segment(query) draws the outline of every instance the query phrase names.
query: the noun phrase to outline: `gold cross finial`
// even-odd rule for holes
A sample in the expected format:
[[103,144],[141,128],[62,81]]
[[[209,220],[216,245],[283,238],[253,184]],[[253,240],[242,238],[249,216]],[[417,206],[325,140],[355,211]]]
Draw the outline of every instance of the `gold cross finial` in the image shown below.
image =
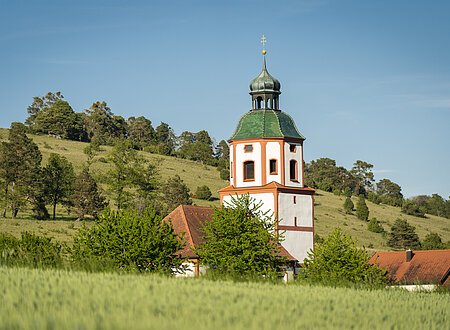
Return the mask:
[[263,47],[262,54],[264,55],[266,54],[265,45],[267,41],[266,36],[265,38],[264,33],[261,38],[261,43]]

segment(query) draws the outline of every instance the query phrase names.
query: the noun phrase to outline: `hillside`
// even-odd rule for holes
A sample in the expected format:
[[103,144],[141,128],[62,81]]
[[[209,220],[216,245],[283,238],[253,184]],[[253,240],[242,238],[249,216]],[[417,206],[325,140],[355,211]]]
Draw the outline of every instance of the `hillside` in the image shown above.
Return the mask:
[[[315,225],[316,233],[323,237],[327,235],[336,227],[340,227],[358,240],[359,244],[375,250],[389,250],[385,243],[386,239],[380,234],[369,232],[366,223],[359,220],[353,215],[346,215],[343,211],[344,197],[321,191],[317,191],[315,202]],[[172,157],[146,153],[141,154],[156,165],[163,181],[177,173],[194,193],[198,185],[206,185],[210,188],[216,200],[212,202],[193,200],[196,205],[219,205],[218,198],[218,190],[227,185],[226,181],[220,179],[219,174],[216,168],[191,161]],[[450,219],[429,215],[424,219],[402,214],[400,208],[384,205],[376,205],[367,201],[370,212],[370,217],[375,217],[381,222],[385,230],[389,230],[391,224],[398,218],[403,218],[416,227],[416,231],[422,240],[428,232],[437,232],[445,242],[450,240]],[[0,219],[0,231],[12,233],[18,235],[21,231],[28,230],[44,235],[52,236],[61,241],[70,241],[76,230],[82,224],[71,221],[50,221],[18,220]],[[38,136],[32,135],[33,140],[37,143],[43,155],[44,165],[51,153],[57,153],[67,157],[78,172],[86,159],[83,150],[87,145],[86,143],[57,139],[46,136]],[[94,172],[103,171],[109,164],[97,161],[92,168]],[[111,147],[103,147],[97,159],[105,158]],[[0,139],[7,139],[7,129],[0,129]],[[352,200],[356,205],[356,197]]]

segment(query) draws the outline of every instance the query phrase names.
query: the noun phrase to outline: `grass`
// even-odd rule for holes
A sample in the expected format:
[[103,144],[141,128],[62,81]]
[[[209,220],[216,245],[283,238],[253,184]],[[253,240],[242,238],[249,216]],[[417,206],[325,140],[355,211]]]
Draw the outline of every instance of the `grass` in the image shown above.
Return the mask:
[[76,329],[182,329],[321,329],[409,329],[419,327],[425,329],[446,329],[450,323],[450,301],[447,294],[427,293],[410,293],[398,290],[363,290],[263,283],[236,283],[225,281],[210,281],[203,279],[166,278],[154,275],[144,275],[71,272],[59,270],[37,270],[0,267],[1,298],[0,329]]
[[[321,191],[317,191],[315,213],[315,230],[320,236],[325,237],[336,227],[340,227],[357,240],[359,244],[373,250],[390,250],[386,245],[386,240],[381,234],[373,233],[367,230],[367,223],[357,219],[355,215],[346,215],[343,210],[344,197]],[[194,204],[204,206],[212,205],[219,206],[218,190],[229,183],[220,179],[219,172],[216,168],[188,160],[142,152],[141,154],[147,159],[157,165],[162,181],[177,174],[183,179],[193,193],[199,185],[207,185],[213,193],[214,201],[206,201],[194,199]],[[383,205],[376,205],[367,201],[370,212],[369,218],[376,217],[382,224],[385,230],[389,231],[390,227],[397,218],[402,218],[414,225],[421,240],[430,232],[437,232],[444,241],[450,241],[450,220],[428,214],[426,219],[405,215],[400,212],[400,208]],[[19,235],[21,231],[26,230],[52,237],[58,240],[71,242],[76,230],[67,229],[68,221],[36,221],[29,219],[29,214],[23,212],[18,215],[26,218],[26,221],[16,220],[0,219],[0,231]],[[46,164],[48,158],[51,153],[58,153],[68,158],[73,164],[76,171],[80,171],[86,159],[83,150],[87,145],[86,143],[58,139],[47,136],[30,135],[38,145],[43,156],[43,164]],[[92,171],[96,173],[103,172],[110,164],[97,162],[92,165]],[[103,147],[97,159],[106,158],[111,147]],[[7,139],[8,129],[0,129],[0,139]],[[59,214],[66,213],[61,208]],[[75,228],[79,226],[79,223],[74,223]],[[356,197],[352,200],[356,205]]]

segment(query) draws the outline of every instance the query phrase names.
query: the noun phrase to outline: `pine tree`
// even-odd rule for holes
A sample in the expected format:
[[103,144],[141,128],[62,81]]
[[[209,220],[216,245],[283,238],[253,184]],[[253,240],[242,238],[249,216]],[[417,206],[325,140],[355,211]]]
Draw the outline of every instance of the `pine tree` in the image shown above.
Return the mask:
[[367,221],[369,216],[369,210],[366,204],[364,196],[360,195],[356,206],[356,215],[358,219],[365,221]]
[[79,218],[83,218],[86,214],[91,215],[95,218],[97,218],[98,213],[104,209],[107,205],[107,202],[100,192],[96,182],[89,172],[88,168],[84,168],[82,172],[77,176],[74,187],[74,193],[72,196],[72,200],[78,216]]
[[442,241],[441,237],[436,233],[431,233],[427,234],[423,241],[421,245],[421,248],[425,250],[430,250],[445,249],[445,245]]
[[6,217],[8,208],[11,212],[12,218],[15,218],[21,208],[34,199],[38,192],[37,182],[40,176],[40,167],[42,156],[37,146],[26,134],[27,128],[21,123],[12,123],[9,133],[9,138],[8,142],[1,142],[0,149],[0,183],[2,190],[2,197],[4,209],[2,217]]
[[352,214],[354,209],[354,204],[349,196],[345,199],[344,206],[344,210],[346,214]]
[[415,232],[415,227],[411,225],[405,220],[401,219],[397,219],[392,226],[389,238],[386,244],[390,247],[400,249],[417,249],[421,246],[418,235]]
[[179,205],[191,205],[192,201],[190,197],[190,191],[188,187],[178,175],[176,175],[172,178],[169,178],[166,183],[163,187],[162,191],[164,196],[164,200],[166,204],[167,210],[169,212]]

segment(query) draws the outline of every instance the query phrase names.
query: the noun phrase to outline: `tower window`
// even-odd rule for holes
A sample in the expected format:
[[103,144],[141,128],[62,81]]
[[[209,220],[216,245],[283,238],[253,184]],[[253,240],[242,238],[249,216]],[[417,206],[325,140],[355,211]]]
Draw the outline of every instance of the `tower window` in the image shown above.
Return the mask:
[[245,162],[244,163],[244,181],[252,181],[255,179],[254,168],[254,161],[247,161]]
[[290,160],[290,180],[293,181],[298,181],[298,172],[297,161],[295,160]]
[[245,145],[244,147],[244,151],[247,152],[252,152],[253,150],[253,146],[251,145]]
[[297,217],[294,217],[294,226],[297,227]]
[[269,162],[269,166],[270,174],[272,175],[276,175],[277,173],[277,160],[275,159],[271,159]]
[[233,171],[233,162],[231,162],[230,165],[230,178],[233,178],[233,173],[232,175]]
[[296,152],[296,145],[292,144],[290,146],[290,152]]
[[293,196],[293,204],[296,204],[296,196]]

